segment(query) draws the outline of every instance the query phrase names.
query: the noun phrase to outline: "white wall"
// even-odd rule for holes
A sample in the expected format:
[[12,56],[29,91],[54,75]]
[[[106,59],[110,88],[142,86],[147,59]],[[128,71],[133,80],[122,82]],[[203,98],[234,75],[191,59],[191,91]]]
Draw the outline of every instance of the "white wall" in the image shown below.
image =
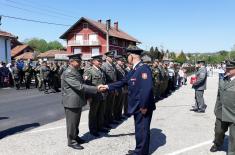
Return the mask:
[[[7,38],[3,37],[0,36],[0,61],[6,62],[5,57],[5,39]],[[7,43],[7,59],[8,63],[11,62],[11,52],[10,41],[8,38]]]

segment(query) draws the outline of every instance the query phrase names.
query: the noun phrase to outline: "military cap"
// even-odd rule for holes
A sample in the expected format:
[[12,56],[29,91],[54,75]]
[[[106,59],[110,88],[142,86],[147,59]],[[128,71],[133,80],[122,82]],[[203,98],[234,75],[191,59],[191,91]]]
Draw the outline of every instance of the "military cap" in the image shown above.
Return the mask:
[[102,60],[103,55],[95,55],[91,57],[93,60],[103,61]]
[[104,54],[109,57],[114,57],[115,51],[109,51]]
[[129,45],[126,50],[126,52],[130,54],[130,53],[138,55],[141,55],[143,51],[143,50],[138,47],[134,45]]
[[125,61],[125,60],[124,56],[118,55],[114,57],[116,59],[121,61]]
[[81,56],[82,54],[80,52],[79,54],[75,54],[69,55],[68,56],[70,60],[72,59],[77,61],[81,61],[82,60]]
[[233,60],[227,60],[226,63],[226,68],[229,68],[227,69],[232,68],[230,69],[235,68],[235,60],[231,61]]

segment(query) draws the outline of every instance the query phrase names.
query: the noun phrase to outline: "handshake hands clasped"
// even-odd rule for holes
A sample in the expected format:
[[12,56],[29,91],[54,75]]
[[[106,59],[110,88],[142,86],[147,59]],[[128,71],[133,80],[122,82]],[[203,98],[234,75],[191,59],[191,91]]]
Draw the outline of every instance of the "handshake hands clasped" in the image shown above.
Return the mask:
[[98,92],[106,92],[108,89],[108,85],[101,85],[103,84],[97,86]]

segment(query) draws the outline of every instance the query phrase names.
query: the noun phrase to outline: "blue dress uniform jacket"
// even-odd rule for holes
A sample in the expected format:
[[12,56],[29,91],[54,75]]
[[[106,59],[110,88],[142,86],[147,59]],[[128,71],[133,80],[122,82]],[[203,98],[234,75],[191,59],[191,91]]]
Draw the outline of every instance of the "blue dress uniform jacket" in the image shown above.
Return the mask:
[[[146,65],[141,62],[133,69],[133,70],[128,73],[126,77],[122,80],[108,85],[109,89],[109,91],[112,91],[116,89],[120,89],[122,87],[126,85],[128,85],[128,113],[134,115],[135,128],[135,132],[136,146],[134,151],[134,155],[148,155],[149,153],[150,131],[150,125],[152,116],[152,112],[156,109],[154,101],[153,90],[153,85],[151,69]],[[144,115],[140,112],[140,108],[147,108],[147,113]]]
[[116,89],[120,89],[122,87],[126,85],[128,85],[128,114],[132,114],[141,108],[146,108],[151,111],[155,110],[156,109],[154,101],[153,91],[152,87],[153,87],[152,75],[151,70],[148,66],[141,62],[131,71],[130,71],[124,79],[108,85],[109,89],[109,91],[112,91]]

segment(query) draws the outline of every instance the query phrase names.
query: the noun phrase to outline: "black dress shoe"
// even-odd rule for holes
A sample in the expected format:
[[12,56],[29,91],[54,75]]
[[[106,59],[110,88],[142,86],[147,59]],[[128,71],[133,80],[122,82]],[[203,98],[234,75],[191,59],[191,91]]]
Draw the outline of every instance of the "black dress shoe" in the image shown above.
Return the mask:
[[90,132],[91,135],[95,137],[99,137],[100,135],[96,132]]
[[133,150],[129,150],[127,154],[125,155],[132,155],[136,152]]
[[99,132],[107,133],[110,132],[108,129],[100,129]]
[[116,125],[120,123],[121,122],[115,121],[113,121],[110,123]]
[[77,144],[68,144],[68,146],[74,149],[81,150],[85,148],[79,144],[75,143]]
[[83,139],[79,137],[77,137],[76,142],[79,144],[83,144],[87,142]]
[[130,154],[132,154],[136,151],[134,150],[128,150],[129,155]]
[[110,125],[106,125],[105,128],[110,129],[112,128]]
[[218,147],[215,143],[210,149],[210,152],[217,152],[219,149],[219,145]]
[[190,108],[190,111],[194,111],[195,112],[199,110],[197,109],[192,108],[191,110]]
[[205,113],[205,110],[198,110],[196,111],[193,112],[200,113]]

